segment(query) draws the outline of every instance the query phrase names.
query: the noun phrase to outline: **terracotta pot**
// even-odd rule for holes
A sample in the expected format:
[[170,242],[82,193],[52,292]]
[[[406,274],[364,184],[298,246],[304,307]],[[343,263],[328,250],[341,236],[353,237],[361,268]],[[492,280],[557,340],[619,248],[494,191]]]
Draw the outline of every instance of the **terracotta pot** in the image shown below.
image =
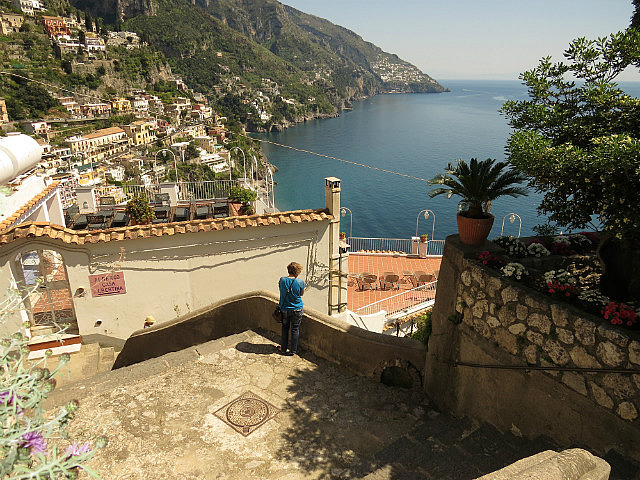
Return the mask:
[[457,214],[457,222],[460,240],[463,244],[474,246],[478,246],[483,245],[491,230],[494,220],[494,216],[489,213],[487,218],[472,218]]

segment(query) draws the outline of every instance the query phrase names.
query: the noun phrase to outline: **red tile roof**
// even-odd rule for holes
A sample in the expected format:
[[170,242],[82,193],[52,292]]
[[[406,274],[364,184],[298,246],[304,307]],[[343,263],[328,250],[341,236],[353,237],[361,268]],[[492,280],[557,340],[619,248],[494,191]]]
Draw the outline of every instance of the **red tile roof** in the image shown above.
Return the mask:
[[65,243],[81,245],[91,243],[127,240],[131,239],[157,237],[171,235],[264,226],[330,220],[334,218],[325,209],[311,210],[302,210],[260,215],[241,216],[160,224],[149,224],[90,231],[86,230],[74,230],[46,222],[29,222],[15,226],[4,232],[0,231],[0,246],[10,243],[18,239],[32,237],[46,237],[60,240]]
[[60,181],[55,181],[45,188],[42,192],[35,196],[28,202],[10,216],[1,222],[0,223],[0,232],[8,228],[15,222],[24,214],[27,212],[50,193],[52,191],[56,189],[60,183]]

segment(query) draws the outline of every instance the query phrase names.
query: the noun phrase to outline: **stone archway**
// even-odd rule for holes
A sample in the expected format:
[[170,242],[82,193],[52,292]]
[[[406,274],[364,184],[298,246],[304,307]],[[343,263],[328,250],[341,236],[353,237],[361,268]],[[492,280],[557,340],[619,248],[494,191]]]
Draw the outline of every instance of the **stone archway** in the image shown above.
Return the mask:
[[407,360],[397,359],[393,359],[382,363],[377,366],[373,373],[373,377],[378,379],[386,385],[396,387],[416,389],[421,389],[423,385],[423,379],[420,370]]

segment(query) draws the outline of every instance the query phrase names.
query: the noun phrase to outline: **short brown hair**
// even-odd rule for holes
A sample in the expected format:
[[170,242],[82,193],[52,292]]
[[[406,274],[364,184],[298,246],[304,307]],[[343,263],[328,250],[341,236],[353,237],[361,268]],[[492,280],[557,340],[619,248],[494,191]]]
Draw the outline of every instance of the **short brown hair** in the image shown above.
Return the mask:
[[287,270],[289,274],[289,275],[296,276],[298,276],[302,270],[302,266],[298,263],[296,262],[292,262],[287,266]]

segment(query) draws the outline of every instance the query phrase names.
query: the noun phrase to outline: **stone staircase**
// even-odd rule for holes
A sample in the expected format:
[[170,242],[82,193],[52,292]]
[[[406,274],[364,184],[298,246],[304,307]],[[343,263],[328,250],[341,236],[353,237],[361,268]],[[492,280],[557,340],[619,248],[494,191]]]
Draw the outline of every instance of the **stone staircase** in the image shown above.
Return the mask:
[[[62,366],[55,377],[58,387],[78,381],[87,379],[97,374],[111,370],[114,363],[120,350],[113,346],[102,346],[98,343],[88,343],[82,345],[79,351],[70,354],[70,360],[68,364]],[[33,360],[34,364],[37,362],[47,362],[39,364],[45,366],[52,371],[58,366],[59,356],[54,356],[43,360]]]

